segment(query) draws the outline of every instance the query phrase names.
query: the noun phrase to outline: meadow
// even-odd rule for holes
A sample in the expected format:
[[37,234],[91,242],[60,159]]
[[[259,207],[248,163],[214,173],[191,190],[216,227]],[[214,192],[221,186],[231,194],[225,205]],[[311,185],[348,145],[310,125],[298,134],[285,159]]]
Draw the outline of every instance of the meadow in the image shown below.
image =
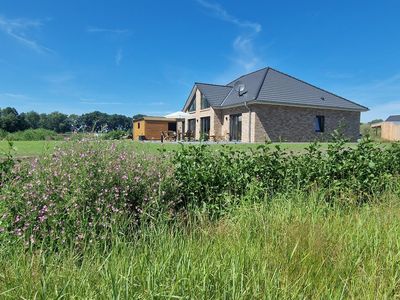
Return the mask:
[[[31,158],[53,153],[55,147],[64,144],[69,143],[69,141],[51,140],[41,140],[39,141],[12,141],[14,155],[19,158]],[[123,140],[116,143],[126,144],[134,151],[151,153],[156,154],[161,150],[172,151],[177,150],[181,147],[179,143],[170,143],[148,142],[135,142],[131,140]],[[279,145],[285,150],[297,152],[303,152],[306,147],[309,146],[309,143],[274,143],[274,146]],[[239,149],[243,149],[245,150],[254,149],[263,144],[242,144],[239,143],[235,144],[227,144]],[[5,153],[9,151],[9,142],[4,140],[0,142],[0,157],[4,157]],[[321,147],[327,150],[328,143],[322,143]],[[210,145],[217,148],[222,147],[223,144]],[[348,143],[348,146],[353,147],[355,143]],[[181,143],[184,145],[191,145],[191,143]]]
[[368,140],[353,145],[339,140],[331,144],[255,145],[234,145],[224,146],[160,144],[98,141],[58,142],[50,152],[40,152],[37,157],[19,161],[10,156],[1,164],[0,218],[0,298],[51,299],[72,298],[157,299],[163,298],[182,299],[202,298],[206,299],[337,298],[395,298],[400,296],[400,218],[400,144],[387,144],[383,147]]

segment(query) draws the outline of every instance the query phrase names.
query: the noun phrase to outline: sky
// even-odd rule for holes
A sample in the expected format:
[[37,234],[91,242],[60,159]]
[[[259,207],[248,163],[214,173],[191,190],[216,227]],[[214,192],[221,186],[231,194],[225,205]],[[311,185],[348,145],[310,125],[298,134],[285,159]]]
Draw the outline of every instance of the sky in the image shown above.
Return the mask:
[[369,107],[370,111],[362,114],[362,122],[385,117],[391,114],[400,114],[400,1],[305,1],[168,0],[128,0],[124,1],[86,0],[55,1],[51,0],[0,0],[0,107],[13,106],[20,112],[33,110],[46,113],[54,111],[80,114],[96,110],[131,116],[137,114],[164,115],[182,108],[195,82],[225,84],[246,73],[269,66]]

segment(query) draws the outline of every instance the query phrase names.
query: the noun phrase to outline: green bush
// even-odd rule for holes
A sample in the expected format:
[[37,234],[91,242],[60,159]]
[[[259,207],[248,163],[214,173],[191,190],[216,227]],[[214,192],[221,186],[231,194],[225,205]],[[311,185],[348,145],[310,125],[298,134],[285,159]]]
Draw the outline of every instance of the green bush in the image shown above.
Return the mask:
[[8,132],[3,129],[0,129],[0,140],[1,140],[5,139],[8,134]]
[[357,202],[367,201],[374,194],[383,192],[392,185],[398,183],[398,177],[400,170],[400,144],[392,144],[385,147],[373,143],[368,139],[364,139],[354,148],[346,147],[344,140],[329,144],[327,151],[322,151],[318,143],[312,144],[306,149],[306,153],[294,155],[283,150],[277,145],[274,150],[270,145],[260,146],[250,153],[229,147],[216,150],[206,145],[183,147],[175,153],[173,161],[175,168],[175,178],[179,185],[180,198],[184,207],[191,205],[225,206],[226,194],[236,197],[242,196],[250,189],[259,190],[259,196],[290,192],[294,190],[311,191],[317,188],[322,189],[326,194],[326,199],[337,197],[344,195],[347,201],[353,200]]
[[29,141],[50,140],[62,140],[63,138],[62,136],[53,131],[45,129],[28,129],[24,131],[20,131],[13,133],[11,133],[7,134],[6,139],[10,141]]
[[103,135],[102,136],[103,139],[108,140],[119,140],[123,138],[125,136],[127,136],[127,132],[122,130],[113,130],[108,132]]

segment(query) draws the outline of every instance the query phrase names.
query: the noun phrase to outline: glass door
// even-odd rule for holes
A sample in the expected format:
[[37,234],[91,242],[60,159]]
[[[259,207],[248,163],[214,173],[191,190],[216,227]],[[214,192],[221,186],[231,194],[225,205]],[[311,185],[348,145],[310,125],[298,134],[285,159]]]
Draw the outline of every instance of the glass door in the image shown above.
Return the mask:
[[242,116],[241,114],[237,114],[235,115],[231,115],[230,118],[230,141],[241,141],[242,125]]
[[200,139],[203,140],[207,140],[209,139],[210,131],[210,117],[204,117],[200,119],[201,123],[201,134]]

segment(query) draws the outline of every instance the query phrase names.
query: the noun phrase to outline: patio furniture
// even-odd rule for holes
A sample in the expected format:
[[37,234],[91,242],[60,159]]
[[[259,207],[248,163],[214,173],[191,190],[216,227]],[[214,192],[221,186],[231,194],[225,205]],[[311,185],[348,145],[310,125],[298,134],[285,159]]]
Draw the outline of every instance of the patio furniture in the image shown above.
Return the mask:
[[176,141],[177,137],[177,135],[175,131],[162,131],[161,138],[162,141]]
[[193,131],[187,131],[184,135],[184,140],[189,141],[194,140],[195,136]]

